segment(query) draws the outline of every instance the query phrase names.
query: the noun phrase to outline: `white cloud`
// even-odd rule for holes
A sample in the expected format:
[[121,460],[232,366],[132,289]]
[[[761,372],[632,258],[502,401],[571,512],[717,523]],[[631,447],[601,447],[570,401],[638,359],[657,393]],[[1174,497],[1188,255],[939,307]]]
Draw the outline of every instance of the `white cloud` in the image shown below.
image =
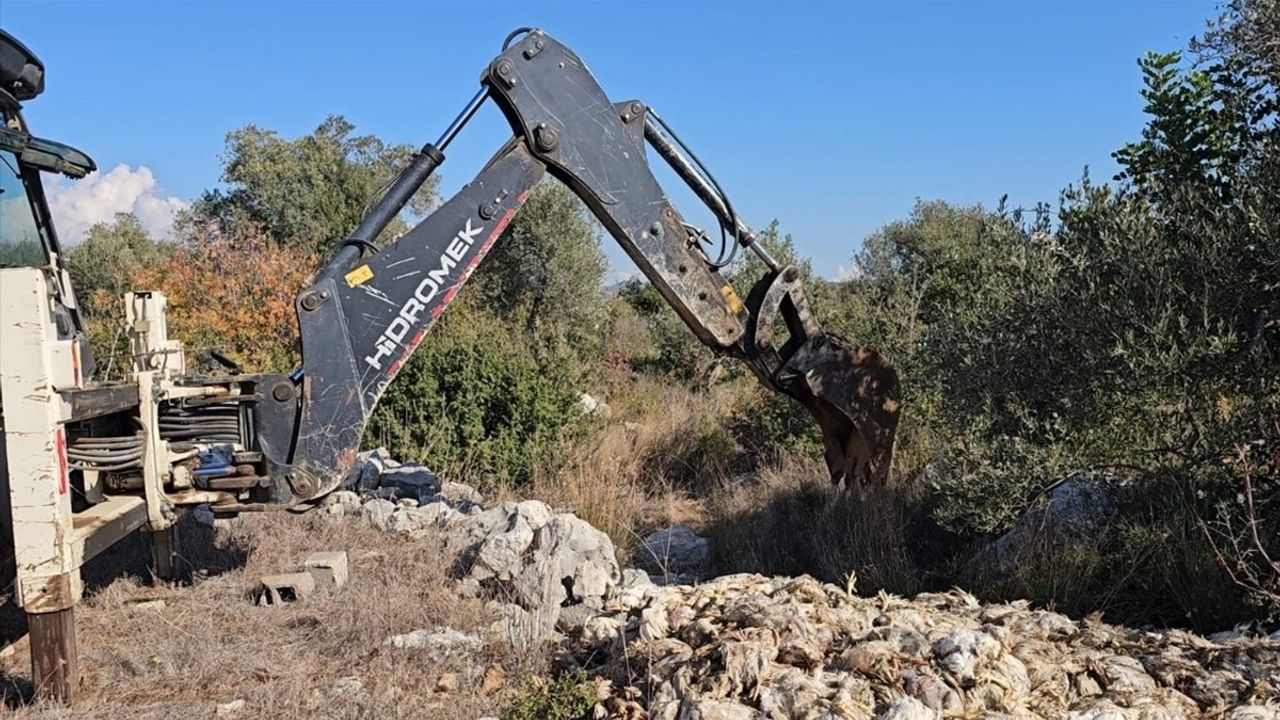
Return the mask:
[[860,277],[861,273],[859,269],[856,265],[848,265],[842,264],[837,266],[834,275],[834,280],[838,282],[843,282],[855,279]]
[[122,163],[106,173],[95,172],[78,181],[71,181],[61,178],[45,187],[59,237],[64,246],[70,247],[80,242],[91,227],[99,222],[111,222],[117,213],[133,213],[147,231],[157,238],[168,239],[172,236],[172,225],[177,212],[187,207],[188,203],[175,196],[167,195],[158,184],[151,170],[144,166],[133,169]]
[[639,271],[633,268],[622,268],[614,267],[604,276],[604,287],[611,287],[633,279],[643,278]]

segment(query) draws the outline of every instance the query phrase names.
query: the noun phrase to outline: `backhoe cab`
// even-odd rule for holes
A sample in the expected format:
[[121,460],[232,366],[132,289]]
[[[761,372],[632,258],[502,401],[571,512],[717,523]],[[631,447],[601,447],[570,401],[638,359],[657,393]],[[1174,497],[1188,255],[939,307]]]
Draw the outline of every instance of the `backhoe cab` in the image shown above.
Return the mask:
[[[187,368],[183,346],[167,337],[164,296],[138,291],[125,296],[129,379],[112,383],[91,380],[93,363],[38,178],[40,170],[80,177],[93,169],[92,160],[71,148],[30,136],[20,116],[20,103],[35,98],[44,87],[44,67],[24,46],[0,31],[0,106],[5,116],[0,141],[0,202],[17,201],[24,211],[0,224],[0,252],[11,256],[0,270],[0,419],[4,434],[0,472],[7,483],[18,601],[31,618],[34,676],[50,692],[68,698],[76,674],[71,612],[81,593],[78,567],[95,554],[141,526],[152,532],[156,572],[164,577],[176,573],[174,523],[181,508],[206,503],[217,513],[306,507],[340,485],[351,471],[367,420],[377,401],[544,175],[550,174],[575,192],[696,336],[715,353],[743,361],[767,388],[789,395],[808,408],[823,430],[825,457],[834,483],[879,484],[888,480],[899,407],[897,376],[883,356],[825,333],[811,312],[798,269],[775,262],[711,174],[655,111],[640,100],[612,101],[576,54],[542,30],[523,28],[511,34],[481,75],[480,89],[436,142],[424,146],[296,300],[304,365],[292,374],[196,374]],[[380,248],[372,243],[440,164],[450,143],[485,102],[494,102],[511,125],[511,136],[473,181],[402,236]],[[660,187],[649,166],[650,153],[664,161],[708,207],[720,226],[720,250],[712,255],[707,233],[687,222]],[[720,274],[745,247],[768,269],[743,293]]]

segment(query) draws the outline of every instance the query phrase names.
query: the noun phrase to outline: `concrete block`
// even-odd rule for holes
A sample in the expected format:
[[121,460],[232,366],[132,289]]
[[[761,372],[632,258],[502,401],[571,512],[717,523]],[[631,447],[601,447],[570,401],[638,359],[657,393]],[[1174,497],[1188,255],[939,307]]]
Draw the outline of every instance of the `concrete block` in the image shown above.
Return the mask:
[[344,551],[315,552],[305,560],[304,565],[306,572],[311,574],[318,586],[328,588],[336,588],[344,586],[349,578],[347,553]]
[[301,600],[314,592],[316,587],[315,580],[311,574],[304,572],[265,576],[261,579],[258,591],[257,605],[274,605]]

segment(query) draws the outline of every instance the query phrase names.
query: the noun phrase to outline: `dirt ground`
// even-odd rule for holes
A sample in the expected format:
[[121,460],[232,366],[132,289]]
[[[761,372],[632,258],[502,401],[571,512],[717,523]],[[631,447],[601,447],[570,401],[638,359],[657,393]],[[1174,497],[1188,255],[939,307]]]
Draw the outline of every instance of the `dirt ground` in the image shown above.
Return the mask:
[[[146,568],[150,556],[145,536],[132,537],[85,567],[86,595],[76,610],[81,677],[78,695],[69,709],[31,701],[30,662],[24,615],[9,602],[0,613],[0,627],[9,646],[0,653],[0,683],[15,717],[135,718],[208,717],[259,718],[319,717],[324,718],[474,718],[495,714],[522,678],[541,669],[540,652],[521,653],[497,643],[463,655],[434,657],[427,651],[384,646],[387,636],[443,625],[484,637],[495,616],[481,600],[461,598],[453,591],[439,537],[428,535],[411,539],[316,513],[300,516],[277,513],[242,517],[217,530],[186,517],[181,525],[184,558],[191,564],[190,582],[176,585],[153,580]],[[258,607],[251,598],[258,577],[298,570],[310,552],[345,549],[349,557],[351,579],[345,587],[284,606]],[[244,700],[241,710],[218,715],[218,705]],[[141,602],[162,599],[163,607]]]

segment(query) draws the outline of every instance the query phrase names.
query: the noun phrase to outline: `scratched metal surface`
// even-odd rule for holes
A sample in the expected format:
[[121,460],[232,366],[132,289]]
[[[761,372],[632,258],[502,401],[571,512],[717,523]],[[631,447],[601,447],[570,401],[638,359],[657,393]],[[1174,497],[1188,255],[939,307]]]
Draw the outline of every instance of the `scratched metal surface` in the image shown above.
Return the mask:
[[308,291],[324,298],[310,310],[300,301],[299,314],[306,371],[302,385],[303,409],[299,427],[293,485],[296,493],[310,498],[328,492],[345,477],[351,466],[370,412],[387,386],[499,236],[544,170],[541,164],[532,159],[522,145],[516,144],[464,189],[390,247],[368,259],[367,268],[346,279],[326,280]]
[[633,109],[635,101],[613,104],[578,55],[541,31],[529,34],[490,64],[488,79],[497,101],[518,133],[530,139],[534,153],[548,164],[552,173],[576,190],[610,233],[699,338],[712,347],[727,348],[740,340],[745,330],[742,317],[730,307],[720,289],[727,284],[719,274],[709,269],[701,256],[689,247],[682,217],[663,192],[648,165],[643,138],[644,114]]

